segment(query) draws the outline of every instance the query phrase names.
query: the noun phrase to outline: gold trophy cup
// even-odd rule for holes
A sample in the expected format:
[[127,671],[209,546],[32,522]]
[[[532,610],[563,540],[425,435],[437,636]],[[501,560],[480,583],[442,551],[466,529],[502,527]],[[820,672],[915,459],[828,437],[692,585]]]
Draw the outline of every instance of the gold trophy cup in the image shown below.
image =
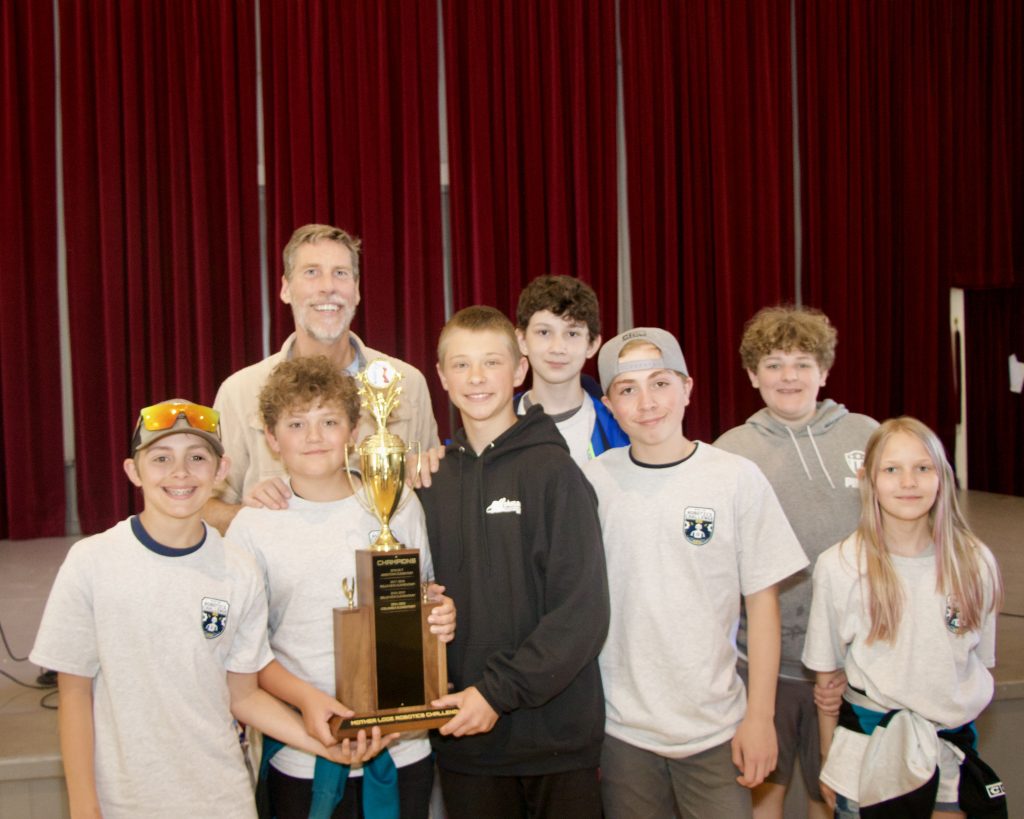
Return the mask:
[[364,407],[370,410],[378,429],[358,446],[361,488],[354,483],[346,449],[346,470],[357,500],[381,523],[378,536],[369,549],[356,549],[356,575],[354,587],[346,578],[344,593],[348,605],[334,609],[335,668],[337,698],[357,713],[351,719],[332,718],[331,725],[337,738],[355,737],[359,730],[380,726],[382,734],[441,726],[458,712],[454,709],[434,709],[429,703],[447,692],[446,649],[430,631],[427,618],[433,607],[422,592],[420,551],[406,548],[394,538],[389,523],[400,508],[405,484],[405,460],[410,449],[419,452],[419,442],[410,447],[386,429],[387,419],[399,402],[401,374],[385,360],[378,358],[357,376]]
[[419,467],[420,442],[414,442],[411,447],[406,445],[401,438],[387,431],[387,420],[399,402],[401,374],[383,359],[377,359],[356,376],[363,407],[369,409],[377,425],[376,432],[366,438],[358,447],[363,493],[353,484],[347,446],[345,451],[346,471],[356,497],[365,508],[377,517],[381,525],[379,535],[370,548],[375,551],[389,551],[403,548],[391,533],[389,522],[398,509],[405,485],[405,470],[406,456],[410,449],[417,451],[417,471]]

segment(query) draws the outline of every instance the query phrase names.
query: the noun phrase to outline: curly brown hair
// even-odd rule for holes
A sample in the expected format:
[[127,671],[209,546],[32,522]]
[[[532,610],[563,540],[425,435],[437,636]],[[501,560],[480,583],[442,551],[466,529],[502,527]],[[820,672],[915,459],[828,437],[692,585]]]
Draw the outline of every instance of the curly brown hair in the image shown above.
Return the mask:
[[599,337],[601,333],[599,306],[596,292],[582,280],[566,275],[542,275],[530,281],[520,294],[516,314],[517,328],[525,333],[531,317],[537,312],[547,310],[553,314],[567,320],[580,322],[587,325],[590,342]]
[[307,410],[315,404],[338,406],[347,417],[351,429],[355,429],[360,415],[360,399],[356,382],[351,376],[338,371],[332,362],[325,356],[311,356],[285,361],[276,366],[262,388],[259,397],[259,408],[262,421],[267,429],[273,431],[281,418],[288,410]]
[[830,369],[834,363],[837,340],[837,332],[826,315],[817,309],[790,305],[779,305],[761,309],[746,323],[739,350],[743,368],[755,372],[761,359],[775,350],[787,352],[799,351],[813,355],[822,371]]

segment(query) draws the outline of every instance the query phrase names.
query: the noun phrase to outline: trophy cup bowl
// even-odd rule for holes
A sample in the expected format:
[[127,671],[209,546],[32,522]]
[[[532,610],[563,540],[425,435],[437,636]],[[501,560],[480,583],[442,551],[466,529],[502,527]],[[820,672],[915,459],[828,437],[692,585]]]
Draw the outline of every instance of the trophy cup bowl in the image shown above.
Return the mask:
[[381,525],[379,536],[370,548],[375,551],[387,551],[402,548],[391,532],[389,522],[397,510],[403,493],[405,474],[405,459],[409,448],[399,437],[385,431],[378,431],[363,441],[358,447],[360,468],[362,479],[362,494],[352,480],[347,446],[345,451],[346,473],[355,494],[365,508],[376,516]]

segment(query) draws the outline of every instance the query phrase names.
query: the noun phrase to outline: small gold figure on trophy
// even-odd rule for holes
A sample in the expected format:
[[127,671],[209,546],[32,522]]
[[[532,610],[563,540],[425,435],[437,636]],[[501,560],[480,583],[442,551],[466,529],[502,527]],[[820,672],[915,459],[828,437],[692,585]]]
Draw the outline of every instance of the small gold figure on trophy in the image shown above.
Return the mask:
[[344,577],[342,580],[342,589],[348,605],[348,609],[355,609],[355,604],[354,600],[355,596],[355,577]]

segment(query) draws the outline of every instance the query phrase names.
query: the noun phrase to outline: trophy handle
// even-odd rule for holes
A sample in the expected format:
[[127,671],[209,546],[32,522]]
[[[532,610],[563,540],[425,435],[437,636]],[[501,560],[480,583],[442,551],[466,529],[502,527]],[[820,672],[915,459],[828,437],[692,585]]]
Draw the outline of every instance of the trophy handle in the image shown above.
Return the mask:
[[363,494],[355,484],[352,477],[352,470],[349,460],[349,452],[350,448],[355,449],[357,445],[350,441],[345,444],[344,454],[345,473],[350,486],[358,502],[364,510],[374,515],[374,511],[363,496]]
[[416,453],[416,468],[415,475],[411,477],[407,475],[401,499],[395,508],[392,517],[404,508],[415,493],[412,489],[412,481],[415,481],[420,472],[422,461],[422,447],[420,441],[415,441],[406,446],[406,454],[415,449]]

